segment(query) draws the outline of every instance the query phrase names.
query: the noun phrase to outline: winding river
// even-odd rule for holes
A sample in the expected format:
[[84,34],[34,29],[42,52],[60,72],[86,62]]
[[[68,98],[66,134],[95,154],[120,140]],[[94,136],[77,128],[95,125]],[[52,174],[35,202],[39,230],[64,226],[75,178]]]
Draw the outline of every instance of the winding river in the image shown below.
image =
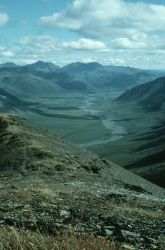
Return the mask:
[[106,144],[110,142],[116,141],[122,139],[127,133],[126,129],[118,124],[117,124],[116,120],[118,119],[109,111],[109,112],[102,110],[100,110],[96,107],[98,107],[98,101],[103,100],[101,101],[105,101],[111,98],[117,97],[122,92],[112,91],[109,93],[103,93],[91,94],[87,96],[84,100],[83,104],[79,107],[82,112],[88,113],[92,115],[98,116],[101,122],[104,126],[105,128],[110,130],[111,134],[111,136],[105,136],[96,140],[90,141],[86,143],[81,144],[80,146],[85,148],[88,147],[102,144]]

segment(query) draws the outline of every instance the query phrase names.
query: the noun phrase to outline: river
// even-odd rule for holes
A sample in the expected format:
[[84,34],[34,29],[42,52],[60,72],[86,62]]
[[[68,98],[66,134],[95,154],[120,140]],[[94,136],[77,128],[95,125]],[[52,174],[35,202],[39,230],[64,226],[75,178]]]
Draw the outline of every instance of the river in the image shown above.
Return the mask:
[[115,98],[121,94],[121,91],[112,90],[111,91],[103,93],[90,94],[87,96],[85,98],[82,105],[79,107],[82,112],[89,113],[90,115],[94,115],[98,117],[103,125],[106,129],[110,130],[111,134],[110,138],[108,135],[98,139],[84,143],[79,146],[83,147],[87,147],[104,144],[122,139],[127,133],[126,129],[118,124],[116,123],[117,118],[110,112],[99,109],[98,102],[102,101],[103,102],[110,99]]

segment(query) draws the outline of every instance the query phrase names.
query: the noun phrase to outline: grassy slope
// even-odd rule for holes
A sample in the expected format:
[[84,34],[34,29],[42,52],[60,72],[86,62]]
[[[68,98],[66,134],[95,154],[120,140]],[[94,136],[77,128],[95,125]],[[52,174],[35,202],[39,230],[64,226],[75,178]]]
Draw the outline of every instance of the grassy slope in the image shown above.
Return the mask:
[[79,250],[83,249],[90,250],[120,250],[121,248],[114,245],[116,244],[112,243],[111,243],[106,239],[102,237],[87,236],[76,236],[72,235],[56,236],[51,236],[48,234],[43,234],[38,230],[37,232],[33,232],[26,230],[16,229],[12,227],[6,226],[1,226],[0,229],[0,234],[3,235],[0,239],[0,246],[1,250],[13,250],[17,249],[32,250],[30,249],[37,250]]
[[[19,231],[14,228],[23,228],[34,231],[39,230],[42,234],[46,233],[53,234],[70,232],[82,235],[87,232],[88,237],[90,234],[106,236],[105,232],[106,228],[113,226],[115,232],[115,239],[125,243],[126,241],[121,234],[121,230],[130,230],[127,225],[130,225],[131,231],[135,233],[138,240],[138,244],[142,244],[145,250],[148,243],[144,238],[144,242],[140,240],[144,235],[152,237],[155,239],[162,229],[163,207],[162,200],[150,195],[152,192],[160,197],[164,197],[164,191],[140,178],[101,158],[72,144],[33,126],[25,121],[14,117],[2,115],[0,121],[0,135],[1,139],[0,148],[1,155],[0,168],[1,169],[0,176],[1,183],[0,190],[0,208],[1,224],[5,226],[12,226],[14,233],[18,234],[17,241],[13,240],[12,234],[10,234],[10,228],[1,227],[2,232],[4,230],[4,237],[9,237],[9,242],[13,241],[17,244],[25,239],[24,245],[28,244],[26,240],[29,236],[34,234],[27,231]],[[50,236],[46,237],[42,236],[44,241],[50,240],[50,244],[54,244],[54,240]],[[34,235],[34,241],[37,247],[39,235]],[[97,239],[92,239],[91,244],[96,245]],[[87,249],[89,244],[87,237],[86,245]],[[155,223],[156,230],[152,228]],[[157,240],[155,244],[161,244]]]

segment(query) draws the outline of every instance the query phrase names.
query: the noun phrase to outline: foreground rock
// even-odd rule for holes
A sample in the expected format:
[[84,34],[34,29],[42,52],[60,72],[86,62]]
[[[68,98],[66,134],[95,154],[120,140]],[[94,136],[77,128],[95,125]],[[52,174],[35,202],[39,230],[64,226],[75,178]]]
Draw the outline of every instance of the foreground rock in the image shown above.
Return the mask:
[[47,131],[36,128],[22,119],[6,115],[0,116],[0,178],[1,182],[0,189],[0,224],[26,228],[33,230],[39,229],[42,231],[57,235],[62,233],[91,234],[104,236],[109,238],[109,239],[132,245],[138,249],[164,249],[164,215],[163,211],[164,205],[164,190],[152,184],[141,178],[134,175],[112,163],[59,138],[58,136],[51,135]]

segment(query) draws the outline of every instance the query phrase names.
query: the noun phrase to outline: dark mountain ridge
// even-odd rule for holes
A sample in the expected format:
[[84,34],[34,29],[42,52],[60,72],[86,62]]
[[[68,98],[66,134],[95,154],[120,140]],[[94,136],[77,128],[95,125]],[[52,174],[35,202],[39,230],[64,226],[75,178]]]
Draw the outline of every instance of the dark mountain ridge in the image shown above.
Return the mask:
[[148,80],[151,80],[157,77],[157,74],[152,72],[153,71],[145,70],[140,70],[135,68],[118,66],[114,66],[110,65],[110,66],[100,64],[95,62],[89,63],[82,63],[78,62],[80,63],[73,63],[68,65],[61,68],[62,71],[66,72],[71,75],[76,79],[81,81],[86,82],[96,88],[107,88],[111,87],[125,89],[131,86],[135,86],[136,85],[144,82]]
[[58,71],[60,68],[60,67],[50,62],[48,62],[38,61],[32,64],[28,64],[22,67],[28,68],[28,69],[33,71],[33,70],[35,71],[48,72],[46,73]]
[[78,62],[74,62],[76,63],[72,63],[68,65],[62,67],[62,70],[68,72],[73,73],[77,72],[90,71],[95,71],[95,70],[104,68],[105,66],[102,65],[96,62],[84,63]]
[[47,73],[51,75],[57,73],[63,75],[67,74],[71,80],[68,85],[73,81],[75,82],[74,86],[78,86],[78,90],[81,89],[79,82],[83,86],[88,84],[90,89],[93,88],[93,89],[107,88],[111,87],[125,89],[131,86],[137,85],[149,80],[152,80],[163,74],[162,72],[158,72],[147,70],[142,70],[134,68],[129,67],[115,66],[102,65],[96,62],[86,63],[82,63],[78,62],[74,63],[61,67],[48,62],[38,61],[37,63],[30,64],[23,66],[18,66],[11,64],[11,68],[9,63],[0,65],[0,68],[4,68],[13,69],[20,73],[24,71],[26,73],[28,72],[32,74],[40,74]]
[[128,90],[123,94],[117,98],[116,102],[121,108],[121,106],[125,108],[125,114],[130,113],[130,119],[131,116],[136,117],[136,131],[134,131],[134,137],[130,143],[134,142],[132,148],[130,148],[132,155],[137,155],[138,159],[133,161],[125,166],[125,167],[134,171],[138,173],[142,176],[155,183],[165,188],[164,178],[165,179],[165,119],[164,115],[165,107],[165,76],[157,79],[135,87]]
[[164,109],[165,101],[165,94],[164,96],[165,90],[165,77],[161,77],[161,78],[156,79],[153,81],[137,86],[128,90],[118,98],[118,101],[125,102],[134,102],[141,106],[147,111],[160,111],[163,107]]
[[0,85],[1,89],[3,88],[4,90],[12,94],[17,96],[19,98],[34,99],[38,97],[43,95],[43,93],[47,93],[47,95],[51,95],[53,91],[58,93],[60,91],[60,87],[52,82],[53,81],[46,80],[41,77],[35,75],[23,68],[2,68],[4,69],[0,69]]
[[19,98],[34,99],[34,101],[37,97],[48,96],[52,95],[52,93],[56,94],[61,93],[67,91],[86,91],[87,87],[86,83],[81,82],[74,79],[70,77],[67,73],[57,72],[48,72],[32,71],[28,68],[24,67],[19,67],[15,68],[1,68],[0,71],[0,87],[12,94],[17,96]]
[[0,68],[13,68],[20,67],[16,64],[11,62],[8,62],[0,64]]

